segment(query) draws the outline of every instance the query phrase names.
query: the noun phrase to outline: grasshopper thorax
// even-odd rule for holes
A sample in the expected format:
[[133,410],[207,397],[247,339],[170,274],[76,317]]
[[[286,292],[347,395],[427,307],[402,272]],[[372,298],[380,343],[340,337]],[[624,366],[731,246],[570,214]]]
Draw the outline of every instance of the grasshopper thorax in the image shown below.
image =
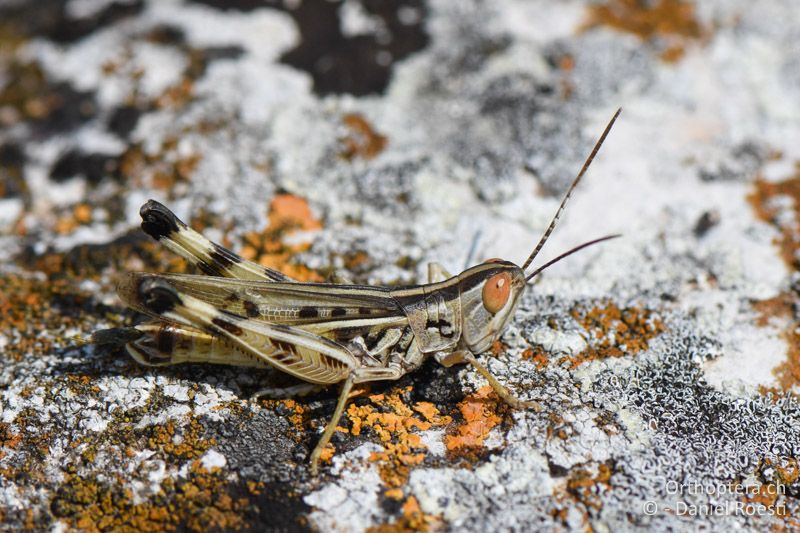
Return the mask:
[[465,348],[476,354],[483,352],[489,349],[494,341],[498,339],[513,315],[526,286],[525,272],[513,263],[497,259],[493,259],[464,271],[459,277],[459,288],[463,317],[463,325],[462,342]]

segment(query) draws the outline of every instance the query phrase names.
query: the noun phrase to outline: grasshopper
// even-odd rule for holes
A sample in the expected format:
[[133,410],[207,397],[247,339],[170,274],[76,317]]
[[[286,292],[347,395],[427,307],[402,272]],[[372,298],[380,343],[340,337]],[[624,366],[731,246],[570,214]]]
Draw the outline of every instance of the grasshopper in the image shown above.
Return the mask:
[[[518,399],[475,359],[498,339],[513,316],[528,282],[555,262],[586,247],[619,236],[611,235],[581,244],[532,271],[526,271],[552,233],[572,193],[593,160],[619,114],[617,110],[566,193],[554,217],[538,243],[522,266],[494,258],[452,277],[437,262],[428,265],[429,284],[400,288],[373,287],[346,283],[301,283],[275,270],[252,263],[195,232],[163,205],[151,199],[140,210],[143,231],[200,269],[205,275],[130,273],[118,284],[118,295],[129,306],[155,320],[127,329],[126,351],[141,364],[155,366],[199,362],[258,367],[273,367],[307,382],[309,388],[342,383],[335,411],[311,455],[311,472],[316,476],[321,454],[332,438],[355,384],[381,380],[396,380],[420,367],[429,356],[446,367],[467,362],[487,380],[498,396],[515,408],[541,409],[536,402]],[[288,393],[306,390],[305,384],[283,390]],[[96,342],[104,336],[95,334]]]

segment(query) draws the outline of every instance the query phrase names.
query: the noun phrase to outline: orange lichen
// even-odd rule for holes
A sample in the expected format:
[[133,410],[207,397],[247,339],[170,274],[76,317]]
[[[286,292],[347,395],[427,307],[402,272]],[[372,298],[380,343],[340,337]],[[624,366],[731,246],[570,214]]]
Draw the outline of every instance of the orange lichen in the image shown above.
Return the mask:
[[281,400],[286,407],[292,411],[292,414],[287,417],[288,421],[298,428],[302,428],[305,423],[305,415],[306,411],[305,407],[294,400],[290,399]]
[[653,42],[659,41],[661,59],[667,62],[675,62],[683,56],[688,42],[701,40],[707,32],[696,18],[694,4],[680,0],[609,0],[606,4],[590,4],[587,19],[582,28],[584,30],[604,26],[635,35],[644,41]]
[[438,518],[432,515],[425,514],[422,510],[417,499],[413,496],[409,496],[402,506],[402,514],[398,519],[391,523],[372,527],[367,529],[367,533],[399,533],[424,532],[437,529],[442,525],[442,521]]
[[193,81],[187,78],[183,78],[169,87],[160,95],[155,99],[155,105],[159,108],[181,108],[192,100],[194,93],[194,85]]
[[75,218],[78,223],[83,224],[89,224],[92,220],[92,207],[85,203],[80,203],[74,207],[73,212]]
[[603,506],[600,492],[611,489],[610,479],[613,472],[610,464],[606,463],[601,463],[597,465],[597,473],[593,474],[589,469],[579,467],[570,470],[567,485],[567,491],[578,500],[585,504],[588,507],[599,509]]
[[534,348],[530,348],[526,349],[522,352],[521,357],[524,360],[529,360],[533,362],[536,366],[537,370],[542,370],[548,366],[549,362],[548,354],[538,346]]
[[[800,248],[800,162],[796,162],[795,167],[795,174],[787,179],[779,182],[769,182],[759,177],[755,182],[755,189],[747,198],[759,219],[769,223],[780,231],[780,236],[776,242],[780,249],[782,258],[789,268],[800,271],[800,263],[798,259]],[[780,216],[779,208],[775,200],[782,197],[788,198],[791,202],[791,217]]]
[[11,430],[10,424],[6,423],[0,423],[0,448],[5,448],[14,449],[23,441],[21,433],[16,433]]
[[589,526],[589,509],[598,510],[602,507],[603,493],[612,490],[610,480],[613,470],[610,463],[600,463],[577,466],[569,470],[566,485],[558,488],[554,494],[557,506],[551,513],[554,518],[566,526],[571,525],[570,514],[577,511],[581,516],[587,530],[591,530]]
[[178,433],[178,429],[172,420],[162,425],[152,426],[147,429],[150,434],[146,444],[147,448],[159,451],[179,459],[186,459],[199,457],[212,446],[216,444],[213,438],[209,440],[198,438],[203,431],[203,426],[197,419],[191,418],[190,423],[180,430],[180,439],[175,438]]
[[778,379],[779,386],[785,391],[791,391],[796,385],[800,384],[800,333],[798,330],[800,323],[796,322],[791,322],[789,326],[783,331],[783,336],[787,343],[787,356],[786,361],[777,366],[773,371],[774,374]]
[[461,455],[468,455],[472,452],[483,447],[484,442],[494,427],[501,423],[502,418],[497,412],[504,404],[496,395],[491,387],[487,385],[464,399],[457,405],[464,421],[456,426],[451,433],[445,437],[445,444],[448,451],[457,452]]
[[501,341],[497,338],[492,344],[489,351],[493,356],[497,357],[503,353],[507,350],[507,346]]
[[[292,438],[299,442],[304,439],[308,429],[308,416],[309,412],[307,408],[304,404],[293,399],[270,399],[262,398],[260,401],[263,407],[274,410],[292,425]],[[241,402],[235,401],[229,406],[225,406],[224,409],[229,410],[238,410],[241,406]],[[247,412],[237,413],[237,415],[243,416],[247,416]]]
[[379,463],[379,471],[382,479],[390,490],[404,485],[412,467],[421,463],[427,454],[427,448],[415,431],[429,429],[435,426],[445,426],[453,420],[448,416],[441,415],[434,405],[427,402],[417,402],[409,408],[400,397],[411,390],[409,386],[386,394],[376,394],[368,396],[369,404],[351,403],[347,410],[347,414],[350,424],[349,432],[356,437],[367,427],[377,436],[384,448],[383,452],[376,452],[371,455],[370,460]]
[[587,310],[582,307],[572,309],[570,313],[594,339],[584,351],[568,358],[573,369],[587,361],[636,354],[647,349],[651,340],[664,331],[665,325],[652,310],[634,307],[621,308],[610,301],[601,306],[595,306]]
[[739,478],[731,484],[731,489],[745,489],[741,495],[744,504],[761,505],[772,508],[775,515],[781,517],[785,522],[796,526],[800,525],[797,520],[793,519],[789,508],[785,505],[786,487],[795,484],[800,478],[800,470],[797,459],[792,457],[777,459],[763,458],[757,468],[758,472],[770,469],[774,469],[774,477],[769,481],[758,486],[749,485]]
[[772,466],[775,468],[777,480],[781,485],[791,485],[800,480],[800,463],[798,463],[798,459],[794,457],[790,457],[774,463],[771,459],[765,459],[764,461],[767,466]]
[[[112,529],[116,531],[234,530],[251,527],[247,522],[258,494],[264,489],[263,484],[253,481],[232,481],[228,469],[216,467],[206,470],[199,458],[215,444],[215,440],[204,437],[206,425],[192,416],[180,426],[175,420],[152,426],[138,427],[141,421],[160,400],[154,396],[146,405],[121,412],[115,411],[106,431],[99,437],[80,438],[75,447],[83,448],[81,455],[82,465],[66,463],[64,481],[53,494],[49,509],[70,528],[91,531]],[[168,465],[168,471],[186,473],[169,475],[160,483],[159,492],[138,503],[129,489],[129,480],[96,472],[93,468],[99,447],[111,458],[128,462],[135,459],[139,450],[151,450]]]
[[335,446],[329,443],[322,451],[320,454],[320,461],[323,463],[329,463],[332,459],[335,454]]
[[384,496],[391,499],[398,501],[402,500],[404,496],[403,490],[399,488],[395,488],[384,491]]
[[80,226],[89,224],[92,220],[92,211],[90,206],[84,203],[76,204],[67,214],[57,219],[53,229],[57,233],[63,235],[71,233]]
[[356,269],[364,264],[368,261],[369,257],[368,253],[362,250],[357,251],[348,253],[343,256],[344,265],[347,270],[352,271]]
[[375,157],[384,150],[387,143],[387,138],[383,135],[375,131],[369,123],[362,115],[355,113],[348,113],[343,116],[342,122],[350,131],[348,135],[339,139],[342,147],[339,153],[340,157],[349,161],[357,157],[365,159],[371,159]]
[[244,516],[250,504],[246,498],[233,498],[228,494],[229,484],[222,472],[208,472],[195,462],[191,467],[187,478],[178,480],[168,479],[162,484],[162,491],[152,499],[142,503],[134,503],[131,491],[109,481],[101,481],[94,475],[85,477],[72,473],[68,475],[51,502],[53,515],[66,521],[71,527],[84,531],[100,531],[104,530],[153,532],[183,529],[191,531],[226,530],[237,530],[247,527]]
[[659,56],[662,60],[667,63],[676,63],[685,55],[686,51],[685,47],[682,45],[674,45],[662,50]]
[[[776,182],[768,182],[760,178],[756,180],[753,191],[747,198],[754,210],[757,217],[778,229],[780,235],[776,240],[782,259],[791,270],[800,271],[800,194],[800,162],[796,162],[794,175],[782,181]],[[783,336],[787,343],[787,360],[774,370],[780,387],[786,392],[800,384],[800,322],[793,319],[793,307],[800,304],[800,300],[794,293],[785,293],[770,299],[754,302],[753,307],[758,314],[757,325],[766,326],[774,318],[783,323]],[[784,208],[792,216],[784,216],[776,199],[785,198],[790,199],[790,206]]]
[[[91,296],[77,289],[73,282],[65,279],[47,280],[4,272],[0,277],[0,330],[10,342],[14,342],[15,350],[4,350],[5,355],[20,359],[31,355],[36,356],[50,353],[55,345],[65,345],[72,341],[61,337],[67,330],[85,328],[87,322],[80,312],[65,313],[52,304],[57,301],[61,307],[72,307],[78,311],[90,300]],[[48,332],[47,336],[41,333]]]
[[575,60],[573,56],[569,54],[565,54],[556,60],[560,73],[559,86],[562,99],[566,100],[570,98],[574,91],[574,85],[570,77],[575,67]]
[[322,276],[304,266],[290,262],[291,258],[296,254],[307,250],[311,244],[306,242],[287,244],[283,241],[286,236],[298,231],[311,231],[320,229],[322,225],[314,215],[305,199],[289,194],[280,194],[275,196],[270,204],[268,213],[269,225],[260,232],[250,232],[244,235],[245,244],[241,251],[241,255],[264,266],[278,270],[296,279],[304,281],[323,281]]
[[308,203],[305,199],[289,194],[278,194],[273,199],[270,205],[269,212],[269,228],[273,231],[289,231],[297,229],[307,231],[317,230],[322,228],[320,221],[315,218]]
[[774,297],[762,300],[757,300],[752,303],[753,310],[759,315],[755,323],[761,327],[767,326],[773,318],[786,319],[792,318],[794,298],[790,293],[781,293]]

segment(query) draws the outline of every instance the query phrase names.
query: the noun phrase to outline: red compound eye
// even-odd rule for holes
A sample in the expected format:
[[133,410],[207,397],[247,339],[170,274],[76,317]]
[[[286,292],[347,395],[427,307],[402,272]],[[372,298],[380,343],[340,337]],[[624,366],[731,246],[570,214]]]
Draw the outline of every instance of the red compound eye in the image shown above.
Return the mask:
[[509,273],[505,272],[501,272],[492,276],[485,284],[482,291],[482,301],[485,308],[490,314],[495,314],[501,310],[506,304],[510,296],[511,284],[511,277]]

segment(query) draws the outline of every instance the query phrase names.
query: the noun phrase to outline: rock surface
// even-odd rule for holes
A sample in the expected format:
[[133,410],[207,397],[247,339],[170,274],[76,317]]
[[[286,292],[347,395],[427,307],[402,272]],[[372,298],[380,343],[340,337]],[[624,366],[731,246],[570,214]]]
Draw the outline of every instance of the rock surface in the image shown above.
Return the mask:
[[[163,530],[468,530],[797,529],[800,509],[800,333],[798,274],[800,242],[800,12],[793,1],[542,1],[346,0],[342,2],[81,0],[5,1],[0,2],[0,483],[0,516],[6,529]],[[519,396],[542,403],[543,412],[510,410],[470,368],[427,365],[396,383],[376,383],[351,403],[319,479],[310,477],[307,458],[336,403],[335,389],[296,399],[248,401],[263,386],[295,384],[277,373],[206,365],[144,368],[116,348],[82,343],[94,331],[141,321],[116,298],[114,284],[126,270],[185,272],[186,266],[139,231],[138,207],[151,197],[161,200],[198,230],[256,261],[303,280],[321,280],[337,269],[360,283],[399,285],[424,282],[427,261],[438,261],[454,272],[491,256],[521,262],[531,250],[598,135],[618,105],[625,110],[544,251],[545,259],[588,239],[619,232],[625,237],[582,252],[547,270],[528,292],[511,326],[481,361]]]

